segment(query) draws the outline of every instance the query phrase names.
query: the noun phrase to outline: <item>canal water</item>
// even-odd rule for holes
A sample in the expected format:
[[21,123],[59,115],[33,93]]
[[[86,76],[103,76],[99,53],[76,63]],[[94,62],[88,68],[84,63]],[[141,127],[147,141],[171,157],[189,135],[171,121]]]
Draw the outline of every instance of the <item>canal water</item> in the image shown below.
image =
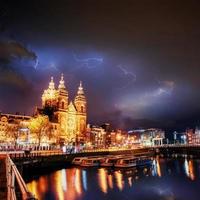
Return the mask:
[[118,170],[120,169],[98,168],[89,168],[73,167],[59,170],[32,180],[27,183],[28,189],[40,200],[200,200],[200,160],[187,158],[172,159],[166,158],[157,158],[154,159],[152,166]]

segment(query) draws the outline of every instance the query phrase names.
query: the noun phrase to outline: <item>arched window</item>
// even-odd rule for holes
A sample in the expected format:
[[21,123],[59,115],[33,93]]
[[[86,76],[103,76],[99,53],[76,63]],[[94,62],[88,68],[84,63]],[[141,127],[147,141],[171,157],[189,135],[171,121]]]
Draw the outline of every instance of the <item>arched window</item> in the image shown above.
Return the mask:
[[84,112],[84,106],[81,106],[81,112]]

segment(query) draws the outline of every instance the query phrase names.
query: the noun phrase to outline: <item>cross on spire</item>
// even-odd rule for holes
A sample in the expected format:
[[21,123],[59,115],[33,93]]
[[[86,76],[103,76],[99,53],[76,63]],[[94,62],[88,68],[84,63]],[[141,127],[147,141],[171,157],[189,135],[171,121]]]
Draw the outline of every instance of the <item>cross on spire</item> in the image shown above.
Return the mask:
[[54,90],[55,89],[55,85],[54,82],[53,77],[51,77],[51,81],[49,83],[49,89]]
[[62,72],[61,76],[61,80],[60,80],[58,88],[61,89],[65,89],[65,85],[64,76]]
[[80,95],[84,95],[84,93],[82,85],[82,81],[81,80],[79,85],[77,94]]

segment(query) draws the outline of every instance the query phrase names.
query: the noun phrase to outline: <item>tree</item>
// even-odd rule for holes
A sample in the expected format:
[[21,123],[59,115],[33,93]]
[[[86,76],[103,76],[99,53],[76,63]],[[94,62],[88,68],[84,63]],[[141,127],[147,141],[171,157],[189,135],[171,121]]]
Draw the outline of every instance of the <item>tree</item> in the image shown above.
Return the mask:
[[46,130],[46,136],[50,143],[51,140],[56,138],[56,136],[52,125],[49,125]]
[[49,127],[49,120],[48,116],[43,115],[39,115],[36,117],[31,119],[29,124],[29,128],[31,132],[32,133],[36,135],[38,143],[38,146],[40,146],[42,137],[46,135]]
[[19,125],[17,124],[7,124],[5,132],[6,132],[6,137],[8,137],[10,142],[13,142],[15,147],[17,146],[17,140],[19,137]]
[[17,143],[17,141],[19,137],[19,130],[21,127],[20,121],[16,120],[11,123],[8,123],[6,127],[6,130],[5,130],[7,138],[9,138],[9,141],[13,142],[16,149]]

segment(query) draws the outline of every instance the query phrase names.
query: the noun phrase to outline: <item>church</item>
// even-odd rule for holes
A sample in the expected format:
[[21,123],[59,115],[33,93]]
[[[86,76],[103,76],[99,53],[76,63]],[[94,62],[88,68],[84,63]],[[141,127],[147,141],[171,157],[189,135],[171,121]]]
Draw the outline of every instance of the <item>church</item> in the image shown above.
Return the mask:
[[42,108],[36,108],[36,114],[43,114],[48,115],[53,128],[59,135],[60,140],[67,142],[75,142],[75,140],[80,143],[83,138],[83,134],[86,129],[87,113],[87,103],[82,84],[82,81],[77,89],[77,93],[74,100],[69,101],[69,97],[67,88],[65,85],[64,77],[62,73],[57,89],[54,82],[53,77],[51,77],[48,88],[43,91],[42,98]]
[[[12,132],[16,132],[18,134],[17,143],[19,144],[21,140],[27,144],[37,144],[37,139],[34,133],[31,133],[28,127],[31,120],[35,118],[40,115],[47,115],[49,119],[49,123],[50,131],[54,137],[52,139],[45,137],[41,139],[43,144],[46,143],[68,143],[75,144],[84,142],[84,134],[86,130],[87,116],[87,103],[85,95],[81,81],[78,87],[76,95],[73,100],[69,101],[69,97],[68,92],[64,79],[64,75],[62,73],[59,83],[57,88],[54,82],[53,77],[51,77],[48,88],[43,91],[42,98],[42,104],[40,107],[36,107],[34,114],[34,116],[28,116],[17,114],[5,114],[0,112],[0,143],[9,142],[15,139],[9,136],[8,130],[12,130]],[[18,128],[22,126],[24,128]]]

